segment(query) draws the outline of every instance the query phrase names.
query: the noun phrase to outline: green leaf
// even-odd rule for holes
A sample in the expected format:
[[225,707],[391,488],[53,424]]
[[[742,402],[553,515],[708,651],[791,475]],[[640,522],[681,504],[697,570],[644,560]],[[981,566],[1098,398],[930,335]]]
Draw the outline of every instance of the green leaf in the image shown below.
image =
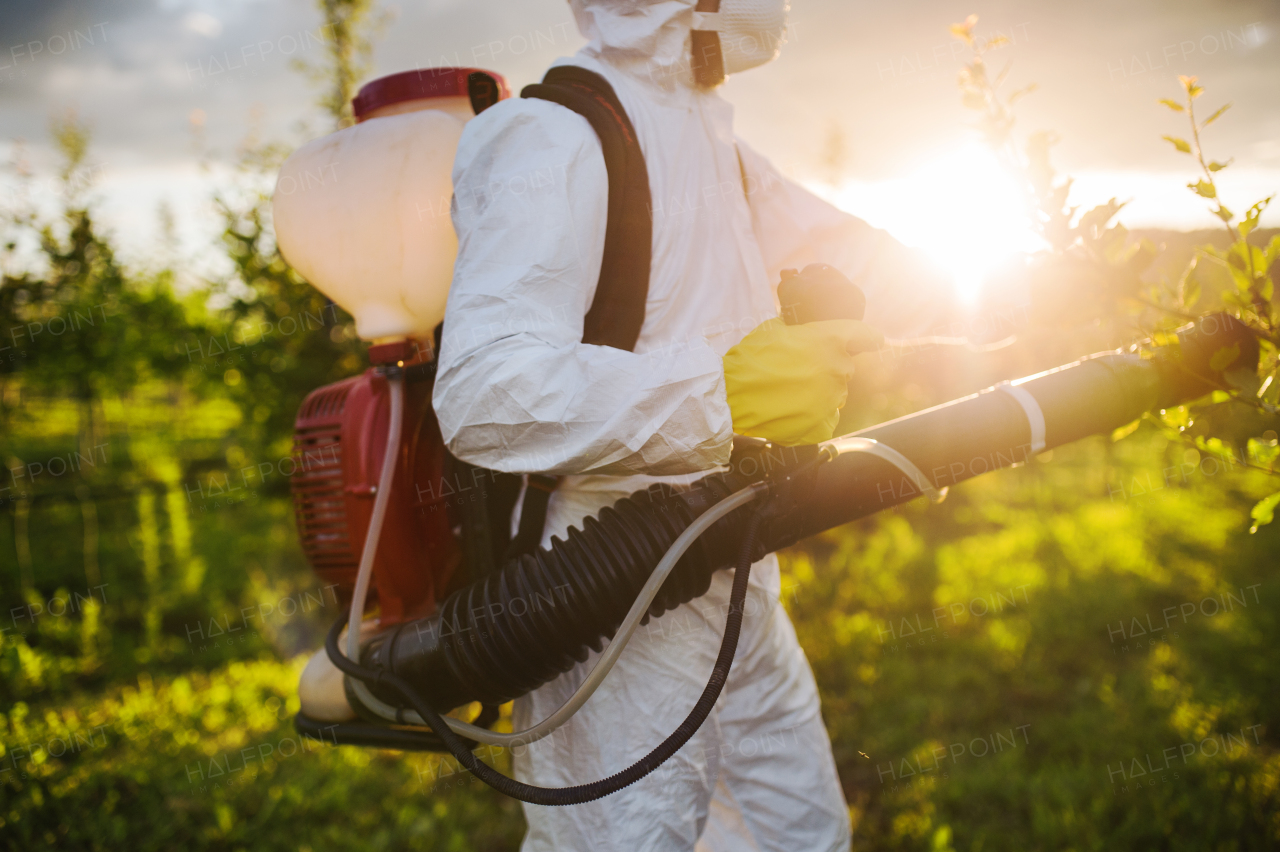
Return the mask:
[[1249,312],[1252,308],[1250,300],[1246,297],[1242,296],[1239,292],[1231,290],[1224,290],[1219,297],[1225,305],[1230,308],[1234,308],[1237,312],[1244,313]]
[[1113,197],[1107,203],[1096,206],[1081,216],[1077,229],[1085,234],[1090,235],[1103,232],[1108,224],[1128,202],[1120,203]]
[[1134,432],[1140,425],[1143,419],[1139,418],[1124,426],[1118,428],[1113,431],[1110,438],[1113,443],[1121,440]]
[[1193,258],[1189,264],[1180,284],[1180,296],[1181,304],[1184,309],[1190,309],[1199,301],[1201,294],[1201,283],[1196,271],[1197,262],[1198,258]]
[[1245,267],[1237,265],[1233,262],[1228,268],[1231,276],[1238,290],[1242,293],[1249,293],[1254,283],[1253,278]]
[[1190,154],[1191,150],[1189,143],[1185,140],[1180,138],[1165,135],[1161,137],[1173,144],[1178,151]]
[[963,23],[952,24],[949,28],[950,33],[955,37],[964,41],[968,44],[972,44],[973,40],[972,31],[977,22],[978,18],[976,14],[970,14]]
[[1242,238],[1247,238],[1250,232],[1256,229],[1261,215],[1271,200],[1275,196],[1269,196],[1252,206],[1247,212],[1244,219],[1237,227]]
[[1234,158],[1232,158],[1225,162],[1211,161],[1207,167],[1209,171],[1215,173],[1224,169],[1232,163]]
[[1248,270],[1251,258],[1248,244],[1241,241],[1236,241],[1230,246],[1225,255],[1227,261],[1229,266],[1241,270]]
[[1205,119],[1201,126],[1202,129],[1217,119],[1231,107],[1231,103],[1227,103],[1214,112],[1209,118]]
[[1273,236],[1263,253],[1268,269],[1277,258],[1280,258],[1280,234]]
[[1275,440],[1267,440],[1251,437],[1248,441],[1248,452],[1250,457],[1255,463],[1265,467],[1273,467],[1275,463],[1280,457],[1280,447]]
[[[1234,461],[1234,455],[1231,448],[1218,437],[1209,437],[1197,436],[1195,440],[1196,446],[1203,454],[1215,456],[1225,461]],[[1215,392],[1213,398],[1216,403],[1222,401],[1230,397],[1222,392]],[[1222,394],[1223,399],[1219,399],[1218,394]]]
[[1270,264],[1266,260],[1265,251],[1260,247],[1251,245],[1243,241],[1239,241],[1233,247],[1237,256],[1241,259],[1241,267],[1245,274],[1252,276],[1250,291],[1265,300],[1270,301],[1273,289],[1273,281],[1268,273]]
[[1176,112],[1184,112],[1185,108],[1179,103],[1170,99],[1164,98],[1158,100],[1159,103],[1164,105]]
[[1190,421],[1190,413],[1187,406],[1179,406],[1175,408],[1166,409],[1161,412],[1160,419],[1167,425],[1181,431],[1189,425]]
[[1259,527],[1269,524],[1274,520],[1275,509],[1280,503],[1280,490],[1257,503],[1252,509],[1250,514],[1254,521],[1249,533],[1256,533]]
[[1223,221],[1229,223],[1232,218],[1234,218],[1234,214],[1229,209],[1224,206],[1220,205],[1218,209],[1212,212]]
[[1202,179],[1201,179],[1195,183],[1186,185],[1191,189],[1199,196],[1212,199],[1217,197],[1215,185]]
[[1215,372],[1221,372],[1228,367],[1238,359],[1240,354],[1240,347],[1238,342],[1229,347],[1224,347],[1216,351],[1210,360],[1209,367]]

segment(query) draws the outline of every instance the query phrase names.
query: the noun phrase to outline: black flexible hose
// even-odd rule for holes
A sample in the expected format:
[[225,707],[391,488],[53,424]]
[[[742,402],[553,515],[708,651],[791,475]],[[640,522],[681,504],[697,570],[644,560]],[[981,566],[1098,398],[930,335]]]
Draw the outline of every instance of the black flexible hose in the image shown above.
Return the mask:
[[[295,717],[295,728],[304,735],[317,739],[325,739],[320,732],[327,732],[330,740],[336,744],[365,745],[374,747],[438,752],[448,750],[443,741],[432,731],[396,729],[374,724],[347,723],[325,726],[300,712]],[[386,672],[352,663],[339,646],[340,633],[349,620],[349,613],[344,609],[342,615],[330,628],[326,636],[325,647],[327,655],[338,669],[371,685],[385,679]],[[470,749],[479,744],[469,739],[463,739]],[[375,737],[375,728],[389,735]]]
[[[613,636],[660,559],[696,518],[733,492],[720,476],[711,476],[692,489],[679,491],[663,486],[634,494],[586,518],[549,547],[510,561],[499,570],[449,595],[433,615],[396,625],[373,639],[361,652],[360,661],[368,667],[388,670],[419,686],[429,703],[443,711],[477,700],[486,704],[503,704],[542,685],[602,649],[605,638]],[[651,619],[706,592],[717,569],[732,566],[750,510],[743,506],[704,532],[670,573],[646,612]],[[380,696],[389,703],[398,703],[399,696]]]
[[411,730],[361,722],[348,722],[334,723],[317,720],[300,711],[294,718],[294,727],[302,735],[320,742],[335,745],[348,745],[412,751],[426,751],[437,752],[445,750],[443,744],[431,731]]
[[724,637],[708,683],[692,710],[676,730],[647,755],[626,769],[607,778],[586,784],[563,788],[546,788],[525,784],[502,774],[481,761],[472,753],[464,740],[452,731],[441,717],[411,684],[389,671],[370,669],[342,655],[337,646],[337,638],[347,617],[344,613],[330,630],[326,646],[335,665],[345,673],[365,681],[372,687],[389,687],[402,695],[419,714],[459,763],[487,784],[505,795],[534,804],[552,806],[579,804],[603,798],[645,777],[679,750],[704,723],[725,685],[735,654],[741,628],[752,556],[764,507],[758,507],[750,516],[738,554]]

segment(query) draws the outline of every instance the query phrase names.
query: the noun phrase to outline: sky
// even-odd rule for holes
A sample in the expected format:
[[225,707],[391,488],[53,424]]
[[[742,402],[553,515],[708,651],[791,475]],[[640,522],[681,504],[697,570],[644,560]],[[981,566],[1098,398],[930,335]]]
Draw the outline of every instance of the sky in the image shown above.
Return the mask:
[[[792,0],[789,39],[776,62],[729,79],[722,92],[734,105],[738,133],[791,176],[912,245],[930,245],[941,254],[970,253],[973,262],[1033,245],[1008,178],[982,146],[958,95],[955,77],[966,57],[946,28],[974,12],[979,36],[1005,35],[1010,43],[988,54],[993,69],[1009,66],[1007,88],[1038,87],[1019,104],[1017,132],[1056,132],[1055,166],[1075,178],[1072,201],[1087,207],[1114,196],[1131,201],[1121,218],[1130,227],[1212,228],[1206,206],[1186,189],[1193,164],[1159,137],[1185,134],[1184,118],[1156,104],[1159,97],[1179,97],[1178,74],[1197,74],[1206,90],[1198,106],[1234,105],[1204,138],[1211,157],[1235,160],[1222,175],[1226,203],[1239,210],[1280,187],[1280,5],[1273,0],[1081,0],[1068,4],[1029,0],[875,3],[841,0]],[[54,158],[46,129],[51,117],[72,109],[93,128],[94,198],[129,262],[147,264],[155,250],[161,201],[175,210],[184,254],[206,254],[216,235],[208,197],[213,184],[224,178],[236,146],[250,132],[295,146],[326,131],[313,86],[293,67],[296,61],[321,61],[322,21],[311,0],[7,0],[0,21],[0,160],[12,161],[16,139],[37,174],[35,190],[52,199]],[[564,0],[405,0],[381,5],[391,21],[377,44],[371,77],[417,67],[463,64],[503,73],[515,90],[538,79],[554,58],[571,54],[583,44]],[[192,115],[203,117],[199,144],[192,132]],[[0,176],[0,204],[13,182]],[[1280,206],[1263,222],[1280,225]],[[202,149],[213,170],[200,171]]]

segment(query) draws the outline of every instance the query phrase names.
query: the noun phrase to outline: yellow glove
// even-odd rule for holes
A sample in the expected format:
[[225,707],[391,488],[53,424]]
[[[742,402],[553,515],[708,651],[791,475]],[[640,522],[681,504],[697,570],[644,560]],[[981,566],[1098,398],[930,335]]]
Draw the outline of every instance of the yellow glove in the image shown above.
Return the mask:
[[726,353],[723,359],[727,395],[735,433],[762,438],[787,446],[819,443],[830,439],[847,398],[847,384],[854,371],[854,355],[876,349],[883,342],[882,334],[866,324],[855,320],[828,320],[788,326],[780,319],[772,319],[760,325]]

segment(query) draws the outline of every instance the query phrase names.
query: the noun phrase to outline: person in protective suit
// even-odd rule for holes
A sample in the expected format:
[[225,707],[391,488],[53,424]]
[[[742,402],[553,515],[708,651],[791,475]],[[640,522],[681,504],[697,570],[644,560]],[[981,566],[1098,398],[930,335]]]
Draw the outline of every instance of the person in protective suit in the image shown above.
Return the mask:
[[[880,344],[874,327],[845,319],[788,327],[779,320],[774,288],[782,269],[821,260],[862,285],[873,325],[904,299],[868,270],[899,247],[887,235],[832,207],[786,178],[733,134],[732,107],[698,74],[691,29],[718,30],[724,71],[735,74],[775,57],[786,28],[786,0],[723,0],[716,15],[695,10],[695,0],[569,0],[577,23],[588,44],[573,57],[556,61],[595,71],[610,83],[635,129],[647,166],[652,208],[652,264],[643,326],[633,351],[582,343],[583,323],[600,275],[608,192],[602,145],[586,118],[557,104],[529,97],[502,101],[468,122],[454,162],[454,223],[460,244],[446,315],[433,403],[450,452],[466,462],[501,471],[562,476],[548,506],[543,546],[585,517],[655,482],[685,483],[727,464],[734,431],[793,445],[830,439],[856,354]],[[665,764],[637,783],[596,802],[561,808],[527,805],[524,850],[843,850],[850,844],[849,820],[810,668],[781,604],[778,562],[772,554],[754,566],[736,660],[715,711],[689,742]],[[708,593],[652,621],[638,632],[598,691],[560,731],[512,755],[516,777],[527,783],[562,787],[607,777],[642,757],[679,725],[703,689],[720,647],[733,573],[721,570]],[[595,656],[514,703],[517,730],[543,719],[577,689]]]

